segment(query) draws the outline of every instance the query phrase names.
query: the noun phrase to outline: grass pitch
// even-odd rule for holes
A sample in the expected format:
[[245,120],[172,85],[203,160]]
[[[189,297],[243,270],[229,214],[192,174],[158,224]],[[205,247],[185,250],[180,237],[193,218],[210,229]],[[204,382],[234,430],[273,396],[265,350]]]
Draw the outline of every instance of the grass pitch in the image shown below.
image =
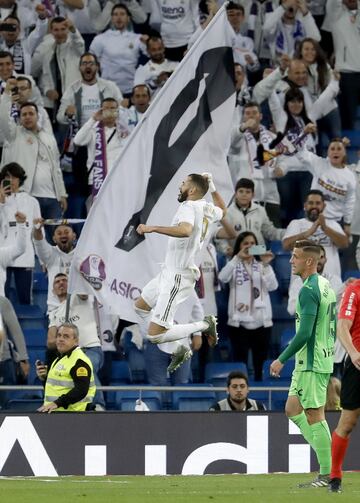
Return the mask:
[[297,487],[299,483],[312,480],[315,474],[290,474],[252,475],[158,476],[147,477],[141,476],[35,478],[0,478],[0,503],[118,503],[233,503],[279,503],[288,502],[293,503],[332,502],[351,503],[360,501],[360,473],[346,473],[343,482],[344,493],[340,494],[329,494],[326,488],[313,488],[301,489]]

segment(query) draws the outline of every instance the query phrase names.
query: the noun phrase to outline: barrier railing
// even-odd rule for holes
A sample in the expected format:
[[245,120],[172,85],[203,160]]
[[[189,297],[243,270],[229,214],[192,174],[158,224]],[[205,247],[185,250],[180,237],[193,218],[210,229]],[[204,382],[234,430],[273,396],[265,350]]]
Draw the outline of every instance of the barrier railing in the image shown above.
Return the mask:
[[[133,384],[134,385],[100,386],[96,389],[103,391],[109,391],[113,392],[120,391],[140,391],[138,392],[147,391],[171,392],[182,391],[206,391],[217,392],[226,391],[227,387],[202,386],[198,385],[190,386],[157,386]],[[268,398],[269,410],[271,410],[272,400],[272,392],[288,391],[288,386],[257,386],[252,388],[250,392],[263,391],[268,392]],[[40,385],[0,385],[0,391],[42,391],[44,388]]]

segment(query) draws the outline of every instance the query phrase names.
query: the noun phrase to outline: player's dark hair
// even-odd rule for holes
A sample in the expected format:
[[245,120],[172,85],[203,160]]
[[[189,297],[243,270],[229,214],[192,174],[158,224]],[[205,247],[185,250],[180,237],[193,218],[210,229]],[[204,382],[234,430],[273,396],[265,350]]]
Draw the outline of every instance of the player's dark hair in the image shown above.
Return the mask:
[[83,58],[87,56],[89,56],[93,58],[97,66],[100,66],[97,56],[93,53],[88,51],[86,52],[84,52],[80,57],[79,64],[81,64]]
[[317,195],[321,197],[322,201],[325,201],[324,195],[322,191],[317,189],[313,189],[309,191],[305,197],[305,202],[306,202],[309,196],[312,195]]
[[14,64],[14,58],[12,54],[10,52],[6,51],[0,51],[0,59],[3,59],[7,57],[10,57],[11,60]]
[[111,16],[112,16],[115,10],[120,8],[124,10],[127,14],[130,19],[132,17],[131,14],[131,13],[126,5],[121,3],[116,3],[118,4],[114,5],[111,11]]
[[113,102],[117,104],[118,106],[118,102],[115,98],[109,97],[105,98],[101,101],[101,104],[108,102]]
[[246,110],[244,109],[256,107],[259,111],[260,113],[261,111],[261,109],[259,104],[255,101],[248,101],[243,107],[243,112]]
[[163,41],[161,37],[159,36],[151,35],[153,36],[150,36],[146,42],[146,47],[148,48],[151,42],[159,42],[163,43]]
[[255,185],[253,181],[249,179],[245,178],[242,178],[238,180],[235,187],[235,193],[238,189],[243,188],[250,189],[254,194],[255,186]]
[[209,187],[209,183],[207,179],[201,175],[196,173],[194,174],[190,174],[189,176],[194,185],[195,185],[203,197],[208,191]]
[[232,10],[237,10],[242,12],[242,14],[245,14],[245,11],[243,6],[232,1],[229,1],[226,7],[226,9],[227,11]]
[[245,380],[245,381],[248,386],[248,376],[244,373],[238,370],[235,370],[230,372],[227,378],[227,387],[229,387],[231,385],[231,381],[234,379],[241,379]]
[[28,77],[21,75],[22,76],[17,76],[16,79],[18,82],[27,82],[29,86],[30,90],[32,87],[32,83],[30,79]]
[[305,252],[310,253],[316,255],[320,258],[320,252],[321,250],[319,245],[310,240],[299,240],[295,242],[294,247],[295,248],[301,249]]
[[253,232],[247,231],[240,233],[237,237],[234,246],[232,258],[233,257],[240,251],[241,244],[247,237],[251,236],[254,238],[256,246],[257,244],[258,246],[258,241],[256,236]]
[[320,244],[318,244],[319,247],[322,252],[323,252],[325,256],[326,258],[326,251],[325,247]]
[[64,277],[68,278],[67,274],[63,273],[64,272],[60,272],[58,273],[54,276],[54,280],[59,277]]
[[62,16],[57,16],[53,18],[50,22],[50,27],[51,29],[53,25],[56,24],[62,23],[63,22],[67,20]]
[[148,95],[149,98],[151,98],[151,95],[149,87],[145,84],[138,84],[133,87],[131,96],[133,97],[137,88],[142,87],[146,88]]
[[10,175],[14,177],[19,179],[19,186],[23,185],[27,177],[27,176],[24,169],[16,162],[11,162],[3,166],[0,173],[0,183],[5,179],[7,175]]

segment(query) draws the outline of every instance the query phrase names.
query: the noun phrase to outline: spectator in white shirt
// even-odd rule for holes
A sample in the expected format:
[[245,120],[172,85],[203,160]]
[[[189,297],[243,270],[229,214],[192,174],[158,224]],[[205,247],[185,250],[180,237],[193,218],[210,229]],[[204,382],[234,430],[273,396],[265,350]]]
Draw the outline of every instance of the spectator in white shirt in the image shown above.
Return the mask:
[[0,296],[4,296],[5,292],[4,290],[6,279],[6,268],[18,257],[23,254],[26,248],[26,229],[25,225],[26,221],[26,217],[23,213],[17,212],[15,215],[15,221],[19,227],[19,231],[16,238],[15,242],[8,246],[0,246]]
[[[39,259],[47,269],[49,286],[53,284],[55,276],[60,272],[68,275],[75,250],[76,240],[76,235],[73,230],[69,225],[60,225],[55,228],[52,239],[56,246],[51,246],[44,237],[43,229],[44,221],[41,219],[34,219],[34,225],[33,232],[35,251]],[[48,313],[59,305],[59,301],[50,287],[48,290]]]
[[[50,43],[45,39],[43,43],[46,47],[42,64],[41,88],[45,97],[45,106],[53,111],[53,122],[56,123],[56,114],[60,101],[61,96],[70,85],[76,80],[80,78],[80,74],[78,64],[79,58],[85,49],[84,41],[74,24],[69,20],[59,16],[53,18],[50,22]],[[37,50],[42,51],[41,46]]]
[[346,248],[349,244],[349,239],[338,222],[325,217],[324,212],[326,206],[325,202],[324,195],[320,190],[310,190],[304,204],[305,217],[301,219],[292,220],[286,230],[282,239],[284,250],[291,250],[297,240],[309,239],[324,247],[326,251],[327,261],[325,268],[326,273],[332,273],[341,276],[341,269],[338,248]]
[[125,121],[125,127],[131,132],[135,127],[138,123],[148,108],[150,104],[151,95],[148,86],[143,84],[135,85],[132,92],[131,101],[132,105],[127,109],[122,109],[123,116],[121,120],[122,122]]
[[10,162],[17,162],[24,167],[27,177],[23,189],[38,199],[41,209],[42,217],[47,218],[60,218],[67,205],[67,196],[60,167],[58,150],[54,136],[48,135],[45,131],[38,128],[38,110],[36,104],[25,102],[20,108],[20,122],[19,126],[10,115],[12,88],[16,85],[16,81],[9,79],[3,96],[0,102],[0,130],[5,139],[2,161],[3,164]]
[[313,175],[311,189],[317,189],[323,192],[326,203],[324,214],[327,218],[342,222],[345,231],[349,236],[351,232],[350,228],[355,205],[356,183],[356,179],[354,173],[346,166],[346,147],[347,143],[342,138],[335,138],[330,142],[327,153],[327,158],[320,157],[307,150],[301,150],[295,155],[300,161],[300,169],[307,170]]
[[[119,125],[119,106],[117,101],[112,98],[106,98],[101,102],[101,107],[80,129],[74,137],[74,144],[81,146],[87,145],[88,151],[88,158],[87,162],[88,176],[88,182],[91,187],[95,182],[97,191],[99,190],[101,185],[97,187],[98,181],[98,177],[97,170],[100,166],[100,161],[106,171],[102,180],[103,181],[106,175],[113,167],[125,143],[126,139],[130,132]],[[104,134],[103,141],[98,141],[102,130]]]
[[15,218],[16,213],[21,209],[27,216],[26,229],[26,247],[25,252],[10,263],[7,269],[7,281],[5,287],[5,294],[9,298],[10,290],[10,286],[12,275],[14,276],[19,304],[31,304],[32,276],[32,272],[35,265],[35,259],[34,250],[31,233],[32,223],[35,218],[41,218],[39,202],[36,199],[25,192],[20,190],[26,178],[25,170],[18,164],[13,162],[8,164],[3,167],[0,173],[0,231],[4,244],[9,246],[15,243],[19,232],[17,222]]
[[233,355],[233,360],[248,363],[248,353],[251,348],[253,360],[255,381],[262,381],[263,364],[266,359],[271,335],[272,317],[272,310],[269,292],[278,289],[278,283],[270,262],[274,257],[272,252],[267,252],[258,259],[251,252],[251,247],[257,244],[256,236],[251,232],[242,232],[238,237],[235,244],[232,258],[219,273],[219,279],[224,283],[230,283],[230,293],[228,307],[228,318],[229,334]]
[[150,18],[150,24],[158,26],[160,23],[160,33],[165,45],[166,50],[165,54],[167,58],[173,61],[181,61],[187,48],[190,38],[200,25],[199,12],[199,0],[153,0],[152,5],[152,14]]
[[115,82],[125,97],[129,97],[132,91],[135,73],[139,57],[142,53],[146,56],[146,48],[144,44],[149,37],[146,35],[135,34],[127,29],[131,18],[130,13],[126,6],[121,4],[115,4],[112,10],[111,17],[111,28],[99,35],[95,37],[90,46],[90,52],[95,53],[101,65],[103,78],[108,79]]
[[148,55],[150,56],[150,60],[144,65],[139,66],[136,71],[134,81],[134,86],[141,84],[146,84],[150,89],[152,93],[153,93],[163,86],[170,75],[175,69],[178,63],[165,58],[165,48],[162,39],[159,37],[151,36],[146,44]]
[[22,74],[31,74],[31,57],[37,47],[47,32],[47,18],[45,6],[41,4],[35,6],[35,10],[38,15],[38,19],[35,28],[27,38],[20,38],[20,21],[16,14],[12,14],[5,18],[3,22],[0,25],[0,33],[3,41],[0,44],[0,49],[11,53],[14,57],[15,69],[16,72]]
[[335,55],[335,68],[341,73],[339,104],[342,125],[343,129],[353,129],[356,115],[356,109],[360,102],[360,58],[359,54],[360,42],[360,4],[359,0],[328,0],[327,5],[327,16],[328,26],[333,36]]
[[272,160],[261,166],[258,161],[257,154],[258,146],[261,144],[266,150],[275,137],[275,135],[261,124],[262,116],[259,105],[256,102],[250,101],[244,105],[241,122],[233,125],[231,136],[231,150],[228,158],[231,175],[234,183],[241,178],[254,179],[255,187],[254,201],[261,203],[265,203],[269,217],[275,222],[279,222],[280,212],[280,199],[275,179],[278,172],[276,162]]
[[[16,85],[17,93],[11,95],[12,100],[11,115],[17,123],[19,121],[20,111],[21,105],[27,102],[30,102],[33,91],[32,86],[33,86],[32,81],[30,78],[24,75],[16,77],[17,84]],[[43,129],[48,135],[53,135],[53,129],[49,117],[48,113],[42,105],[37,104],[38,112],[38,125],[39,129]]]
[[121,92],[114,82],[99,77],[100,66],[96,55],[89,52],[86,52],[80,56],[79,67],[81,78],[73,82],[65,91],[61,99],[60,107],[57,116],[57,121],[62,124],[68,124],[69,119],[75,118],[79,126],[83,126],[93,115],[100,108],[102,99],[112,97],[120,103],[123,98]]
[[308,8],[305,0],[285,0],[272,12],[267,14],[263,28],[263,33],[270,45],[272,57],[275,61],[281,54],[286,54],[292,57],[294,53],[297,43],[307,36],[319,41],[321,36],[314,19]]
[[234,33],[232,44],[234,57],[234,61],[240,64],[248,70],[248,71],[253,72],[259,69],[259,63],[258,58],[254,51],[254,41],[249,37],[245,36],[240,32],[245,19],[245,11],[243,6],[230,1],[226,8],[227,10],[227,15],[229,22],[233,29]]

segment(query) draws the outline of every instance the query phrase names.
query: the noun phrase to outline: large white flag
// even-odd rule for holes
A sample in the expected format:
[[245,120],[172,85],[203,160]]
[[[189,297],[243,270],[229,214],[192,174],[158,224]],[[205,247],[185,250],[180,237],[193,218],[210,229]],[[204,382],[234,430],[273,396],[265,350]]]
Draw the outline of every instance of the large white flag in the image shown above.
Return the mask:
[[191,173],[212,172],[218,190],[226,200],[230,199],[233,189],[226,158],[235,103],[234,69],[231,42],[231,28],[227,20],[226,12],[223,7],[190,50],[154,101],[132,134],[116,165],[107,177],[91,209],[75,251],[70,274],[69,292],[95,294],[100,303],[108,304],[111,311],[130,321],[139,321],[133,309],[133,303],[146,283],[159,272],[160,265],[164,259],[167,237],[156,234],[138,235],[135,230],[140,222],[152,225],[169,225],[178,207],[177,197],[181,182]]

